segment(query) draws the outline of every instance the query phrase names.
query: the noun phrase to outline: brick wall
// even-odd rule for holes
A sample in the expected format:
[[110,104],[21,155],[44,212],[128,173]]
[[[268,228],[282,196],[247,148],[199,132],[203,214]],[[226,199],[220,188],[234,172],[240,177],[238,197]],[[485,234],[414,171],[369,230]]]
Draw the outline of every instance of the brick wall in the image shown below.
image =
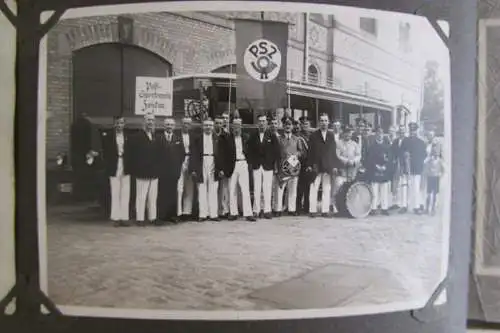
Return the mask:
[[[235,63],[234,48],[235,43],[233,30],[230,26],[215,25],[179,15],[163,13],[145,13],[128,16],[134,19],[134,29],[133,44],[155,53],[172,64],[174,75],[202,73],[208,73],[217,68],[228,64]],[[47,159],[53,159],[60,152],[68,152],[70,137],[69,133],[72,117],[72,52],[85,47],[101,43],[118,42],[118,28],[116,16],[99,16],[61,21],[48,35],[47,76]]]

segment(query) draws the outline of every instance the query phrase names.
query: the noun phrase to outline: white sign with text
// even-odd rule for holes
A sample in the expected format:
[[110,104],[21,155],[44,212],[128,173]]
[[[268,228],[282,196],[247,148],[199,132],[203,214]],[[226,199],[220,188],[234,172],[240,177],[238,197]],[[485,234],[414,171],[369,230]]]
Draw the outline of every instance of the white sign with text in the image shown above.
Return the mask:
[[173,92],[173,82],[172,78],[158,77],[136,77],[136,87],[135,110],[135,115],[143,115],[148,113],[152,113],[157,116],[172,116]]

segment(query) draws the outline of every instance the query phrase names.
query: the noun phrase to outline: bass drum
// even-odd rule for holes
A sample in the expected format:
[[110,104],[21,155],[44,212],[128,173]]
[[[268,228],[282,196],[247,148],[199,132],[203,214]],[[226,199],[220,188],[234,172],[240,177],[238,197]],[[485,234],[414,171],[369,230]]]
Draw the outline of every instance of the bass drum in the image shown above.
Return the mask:
[[339,190],[336,196],[337,209],[340,215],[343,216],[353,218],[365,218],[370,214],[373,195],[370,185],[361,181],[345,182]]

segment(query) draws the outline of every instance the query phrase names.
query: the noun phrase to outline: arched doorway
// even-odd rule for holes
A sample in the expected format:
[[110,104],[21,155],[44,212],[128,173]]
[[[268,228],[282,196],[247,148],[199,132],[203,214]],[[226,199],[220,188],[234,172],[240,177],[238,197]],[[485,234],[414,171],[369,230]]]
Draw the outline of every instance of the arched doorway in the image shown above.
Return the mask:
[[[111,125],[113,116],[122,115],[126,117],[132,117],[135,113],[136,76],[167,77],[172,76],[172,65],[161,57],[150,51],[136,46],[117,43],[104,43],[83,48],[74,52],[72,57],[73,73],[72,91],[73,111],[73,119],[70,138],[70,157],[72,169],[74,173],[74,192],[76,200],[89,201],[99,200],[106,212],[109,208],[109,185],[107,179],[102,176],[99,163],[86,164],[86,154],[100,144],[99,130],[95,123],[97,118],[102,119],[104,123]],[[131,203],[133,202],[134,188],[132,181],[131,188]]]
[[135,98],[135,81],[137,76],[168,77],[172,75],[172,65],[161,57],[145,49],[136,46],[116,43],[104,43],[83,48],[74,52],[73,57],[73,114],[75,119],[84,114],[90,117],[110,117],[121,114],[127,116],[134,116]]

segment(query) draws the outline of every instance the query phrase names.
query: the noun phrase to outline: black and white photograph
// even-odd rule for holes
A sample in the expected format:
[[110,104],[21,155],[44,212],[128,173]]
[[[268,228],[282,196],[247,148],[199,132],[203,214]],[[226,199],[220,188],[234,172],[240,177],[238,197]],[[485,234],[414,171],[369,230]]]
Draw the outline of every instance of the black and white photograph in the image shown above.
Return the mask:
[[[40,72],[38,153],[41,287],[65,315],[195,319],[264,319],[344,316],[398,311],[423,308],[448,272],[451,178],[450,52],[426,17],[341,6],[258,2],[204,1],[88,7],[68,10],[43,39],[40,50]],[[449,24],[439,20],[440,27],[447,33]]]

